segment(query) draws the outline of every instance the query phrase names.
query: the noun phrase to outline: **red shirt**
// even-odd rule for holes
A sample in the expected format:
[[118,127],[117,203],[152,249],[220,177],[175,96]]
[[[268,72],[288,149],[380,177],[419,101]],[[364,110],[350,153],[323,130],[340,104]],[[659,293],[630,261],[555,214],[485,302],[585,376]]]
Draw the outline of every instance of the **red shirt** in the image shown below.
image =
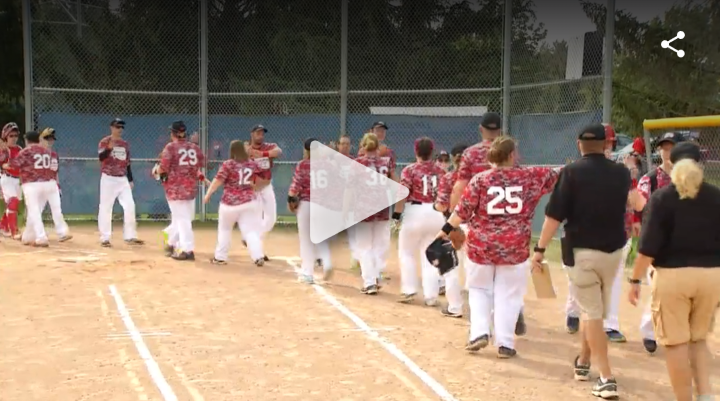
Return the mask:
[[311,164],[309,159],[306,159],[299,162],[296,166],[289,190],[290,193],[295,193],[299,200],[308,202],[310,201],[311,181]]
[[[492,141],[483,140],[483,141],[468,148],[463,153],[458,168],[457,180],[469,181],[475,175],[491,168],[491,167],[487,160],[487,154],[491,147]],[[519,166],[517,157],[514,165]]]
[[[107,175],[119,177],[126,176],[127,172],[127,167],[130,163],[130,155],[129,144],[122,139],[116,139],[109,156],[101,162],[101,172]],[[103,153],[107,148],[108,143],[111,141],[111,136],[106,136],[98,143],[98,152]]]
[[445,173],[441,178],[439,184],[437,193],[436,202],[437,203],[446,207],[449,207],[450,201],[451,196],[454,185],[457,180],[458,174],[457,170],[453,170],[455,171]]
[[[372,155],[374,156],[358,156],[355,160],[355,162],[372,169],[378,173],[389,178],[394,170],[395,168],[395,164],[392,158],[388,156],[382,157]],[[390,219],[390,208],[387,208],[380,211],[375,214],[364,219],[363,222],[385,221]],[[360,193],[355,200],[357,202],[363,202],[363,196],[370,196],[367,194]]]
[[23,184],[34,182],[43,182],[54,181],[57,174],[52,168],[52,152],[39,144],[32,144],[20,151],[17,157],[10,160],[10,167],[19,171],[19,177]]
[[[397,162],[397,160],[395,152],[390,148],[385,145],[387,150],[385,157],[389,157],[391,160],[392,165],[392,169],[395,170]],[[358,158],[365,155],[365,150],[364,148],[360,148],[358,152],[357,157]]]
[[[270,180],[272,177],[272,170],[271,170],[274,165],[274,159],[269,157],[254,157],[251,159],[257,162],[258,170],[257,177],[266,180]],[[262,152],[267,152],[276,149],[278,146],[274,143],[263,143],[256,146],[251,146],[251,148]]]
[[407,166],[402,170],[401,177],[401,184],[405,186],[409,191],[408,202],[432,203],[434,202],[438,191],[439,181],[446,172],[432,161],[425,161],[411,164]]
[[543,167],[514,167],[488,170],[473,177],[466,188],[455,210],[457,215],[468,224],[467,255],[474,263],[486,265],[516,265],[529,259],[529,247],[531,239],[531,228],[536,206],[542,196],[552,191],[558,179],[559,174],[555,169]]
[[166,195],[168,200],[191,200],[195,199],[198,189],[197,181],[200,175],[200,171],[204,166],[205,162],[205,158],[200,148],[197,144],[183,140],[169,142],[163,151],[161,155],[160,165],[162,170],[167,173],[167,180],[164,184]]
[[250,160],[243,162],[239,162],[231,159],[223,162],[215,178],[223,181],[223,194],[221,198],[221,203],[225,205],[232,206],[241,205],[252,201],[256,199],[256,194],[253,186],[255,181],[256,176],[259,170],[256,162]]
[[[17,157],[22,149],[19,145],[13,145],[1,150],[0,153],[0,166],[1,166],[7,163],[11,160]],[[4,172],[12,177],[19,178],[20,171],[11,167]]]
[[[647,174],[641,177],[637,185],[637,190],[648,202],[651,195],[651,184],[650,179]],[[656,167],[657,187],[655,191],[664,187],[671,184],[671,177],[663,170],[659,167]]]

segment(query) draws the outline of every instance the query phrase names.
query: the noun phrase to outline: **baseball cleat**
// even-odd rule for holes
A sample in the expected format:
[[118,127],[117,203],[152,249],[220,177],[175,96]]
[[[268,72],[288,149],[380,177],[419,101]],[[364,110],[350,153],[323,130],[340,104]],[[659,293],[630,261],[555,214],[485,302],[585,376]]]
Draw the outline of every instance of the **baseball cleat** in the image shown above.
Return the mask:
[[314,277],[310,275],[300,274],[298,277],[298,281],[299,283],[308,284],[314,284]]
[[46,242],[35,242],[33,245],[34,247],[38,247],[43,248],[49,247],[49,244]]
[[435,307],[438,305],[438,301],[437,298],[431,298],[425,300],[425,305],[429,307]]
[[263,261],[266,262],[270,261],[269,257],[266,255],[263,256]]
[[264,258],[260,258],[262,259],[255,260],[254,263],[257,267],[262,267],[264,264],[265,260]]
[[377,285],[371,285],[361,289],[361,291],[363,294],[370,295],[375,295],[379,292],[378,291]]
[[613,377],[604,381],[599,377],[592,389],[591,393],[595,396],[607,400],[612,400],[619,399],[619,395],[616,381]]
[[144,245],[145,242],[142,240],[135,238],[131,239],[125,240],[126,244],[131,245]]
[[626,341],[626,337],[620,332],[616,330],[607,330],[606,333],[607,337],[610,342],[619,343],[625,343]]
[[518,336],[524,336],[526,333],[527,329],[526,324],[524,318],[524,314],[522,310],[521,310],[518,316],[518,318],[516,322],[515,331],[515,335]]
[[574,364],[574,379],[577,381],[590,381],[590,367],[591,367],[590,363],[584,364],[579,364],[579,356],[577,356],[574,361],[573,366]]
[[109,248],[113,246],[111,244],[110,241],[102,241],[101,244],[102,247]]
[[472,340],[466,345],[465,350],[472,352],[476,352],[481,350],[486,347],[489,343],[489,336],[486,334],[476,338]]
[[439,289],[439,294],[440,296],[444,296],[446,293],[446,288],[445,286],[441,286]]
[[166,257],[171,257],[173,256],[175,252],[175,248],[171,245],[166,245],[164,248],[164,252]]
[[213,258],[210,259],[210,263],[216,265],[227,265],[227,262],[222,260],[217,259],[213,257]]
[[181,253],[174,254],[170,257],[175,260],[184,261],[194,261],[195,257],[194,252],[179,252]]
[[59,238],[58,241],[62,243],[63,242],[65,242],[70,240],[74,237],[71,235],[66,235]]
[[566,319],[566,329],[567,333],[572,334],[578,333],[579,329],[580,321],[578,317],[574,317],[568,316]]
[[455,318],[462,318],[463,316],[462,312],[452,312],[450,311],[448,306],[446,306],[442,308],[441,313],[443,316]]
[[415,293],[412,293],[408,294],[402,294],[401,293],[400,298],[398,301],[399,303],[403,303],[407,304],[412,302],[413,301],[416,294]]
[[656,352],[657,348],[657,343],[655,340],[649,339],[645,338],[647,339],[643,339],[643,345],[645,349],[649,354],[653,354]]
[[508,359],[516,356],[518,352],[514,349],[508,347],[502,346],[498,348],[497,354],[497,358],[502,359]]

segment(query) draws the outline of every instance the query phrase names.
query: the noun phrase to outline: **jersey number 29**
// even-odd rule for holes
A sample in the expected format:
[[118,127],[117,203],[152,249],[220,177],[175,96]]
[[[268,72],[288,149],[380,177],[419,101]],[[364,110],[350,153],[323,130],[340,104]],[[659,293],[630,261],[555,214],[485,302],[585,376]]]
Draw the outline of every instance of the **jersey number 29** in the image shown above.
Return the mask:
[[[522,186],[513,186],[504,188],[497,186],[493,186],[488,189],[487,194],[495,197],[487,203],[487,214],[490,215],[517,214],[521,213],[523,208],[523,202],[521,198],[516,195],[522,192]],[[503,208],[496,205],[504,200],[510,205]]]
[[179,166],[193,166],[197,165],[198,161],[197,154],[194,149],[179,149],[178,152],[180,156],[179,159]]
[[51,165],[51,156],[47,154],[36,154],[33,156],[34,160],[34,169],[49,169]]

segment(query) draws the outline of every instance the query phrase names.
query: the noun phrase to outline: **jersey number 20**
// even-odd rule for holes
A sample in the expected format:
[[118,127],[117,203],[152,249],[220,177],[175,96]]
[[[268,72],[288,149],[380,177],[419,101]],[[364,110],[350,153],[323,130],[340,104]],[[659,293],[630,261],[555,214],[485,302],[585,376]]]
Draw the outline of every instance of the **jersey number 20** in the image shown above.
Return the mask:
[[49,169],[51,165],[51,156],[47,154],[36,154],[33,156],[34,160],[34,169]]
[[[522,186],[514,186],[505,188],[497,186],[493,186],[488,189],[487,194],[495,197],[487,203],[487,214],[490,215],[517,214],[521,213],[523,208],[523,202],[521,198],[516,195],[522,192]],[[504,200],[510,205],[503,208],[496,205]]]
[[180,156],[179,159],[179,166],[193,166],[197,165],[198,160],[196,151],[193,149],[180,149],[178,152]]

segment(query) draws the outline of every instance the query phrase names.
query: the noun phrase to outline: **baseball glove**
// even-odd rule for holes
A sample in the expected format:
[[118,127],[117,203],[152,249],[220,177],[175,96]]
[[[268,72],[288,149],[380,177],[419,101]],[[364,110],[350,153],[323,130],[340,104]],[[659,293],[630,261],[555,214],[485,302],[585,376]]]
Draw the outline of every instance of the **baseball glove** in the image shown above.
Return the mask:
[[463,246],[466,240],[466,235],[462,229],[456,228],[448,234],[448,239],[452,244],[453,248],[456,250],[460,250]]
[[440,276],[452,270],[458,266],[458,260],[456,250],[454,249],[451,241],[445,238],[438,238],[424,251],[429,262],[439,270]]
[[292,213],[296,213],[297,210],[299,205],[299,197],[295,196],[288,196],[287,206],[289,211],[290,210]]

